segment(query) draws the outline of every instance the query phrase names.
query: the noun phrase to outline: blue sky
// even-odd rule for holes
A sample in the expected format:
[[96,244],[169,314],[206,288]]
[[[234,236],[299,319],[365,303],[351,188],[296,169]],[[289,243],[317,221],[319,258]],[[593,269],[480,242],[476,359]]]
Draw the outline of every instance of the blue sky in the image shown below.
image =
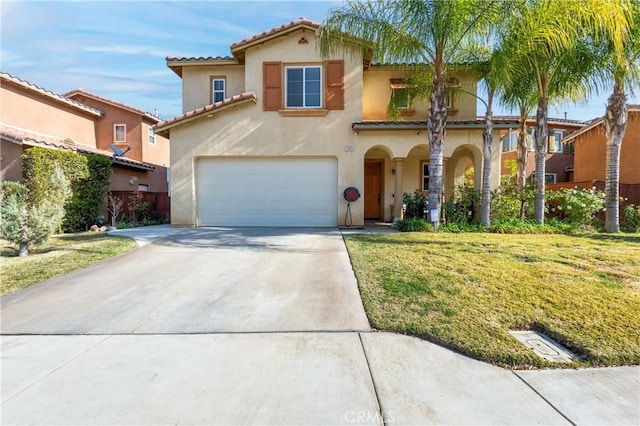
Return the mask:
[[[303,16],[321,23],[331,9],[342,5],[342,1],[314,0],[282,1],[121,1],[100,2],[94,1],[12,1],[0,0],[1,25],[0,68],[4,71],[59,94],[78,88],[153,112],[157,109],[161,117],[166,119],[181,113],[181,82],[179,77],[166,67],[165,56],[224,56],[230,54],[229,47],[232,43]],[[550,116],[562,118],[567,111],[568,118],[586,120],[601,116],[604,112],[606,98],[605,94],[576,105],[562,105],[550,109]],[[499,109],[495,113],[504,114],[510,112]],[[478,113],[483,115],[484,109],[479,106]],[[640,103],[637,95],[631,102]]]

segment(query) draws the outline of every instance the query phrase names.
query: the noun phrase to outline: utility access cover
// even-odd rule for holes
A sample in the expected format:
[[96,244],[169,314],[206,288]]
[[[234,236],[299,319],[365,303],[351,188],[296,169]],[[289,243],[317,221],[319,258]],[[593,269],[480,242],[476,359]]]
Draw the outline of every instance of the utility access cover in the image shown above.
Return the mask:
[[568,350],[545,335],[532,331],[509,331],[510,334],[524,345],[533,350],[534,353],[546,360],[553,362],[571,362],[577,357]]

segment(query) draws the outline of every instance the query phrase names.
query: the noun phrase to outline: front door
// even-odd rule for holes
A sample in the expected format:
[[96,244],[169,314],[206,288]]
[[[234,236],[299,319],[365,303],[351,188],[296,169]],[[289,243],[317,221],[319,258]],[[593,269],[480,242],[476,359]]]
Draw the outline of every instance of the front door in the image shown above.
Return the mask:
[[370,219],[380,220],[381,218],[382,181],[382,161],[367,161],[365,164],[365,171],[364,175],[365,179],[364,188],[364,212],[365,220]]

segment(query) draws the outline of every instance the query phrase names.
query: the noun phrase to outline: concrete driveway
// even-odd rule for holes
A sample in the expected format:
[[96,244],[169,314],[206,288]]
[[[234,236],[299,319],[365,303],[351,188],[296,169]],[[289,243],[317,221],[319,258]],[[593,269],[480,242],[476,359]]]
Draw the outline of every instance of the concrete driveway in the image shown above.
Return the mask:
[[2,299],[2,334],[103,334],[322,331],[348,331],[369,329],[349,259],[340,232],[334,229],[252,228],[225,229],[202,228],[182,230],[159,241],[97,265],[54,279]]
[[411,337],[370,331],[344,245],[338,230],[296,229],[186,229],[156,228],[166,230],[166,237],[124,255],[2,298],[1,424],[157,425],[162,424],[279,425],[390,424],[640,424],[640,367],[628,367],[592,370],[514,372],[476,361],[433,344]]

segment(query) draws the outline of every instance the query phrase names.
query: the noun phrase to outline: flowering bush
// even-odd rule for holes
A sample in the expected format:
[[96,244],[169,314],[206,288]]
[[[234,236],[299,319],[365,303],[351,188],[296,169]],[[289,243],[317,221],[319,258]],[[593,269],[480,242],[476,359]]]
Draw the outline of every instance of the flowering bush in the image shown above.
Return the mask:
[[640,205],[637,206],[633,204],[629,204],[624,207],[624,217],[625,215],[624,230],[630,232],[637,232],[640,228]]
[[546,195],[548,212],[550,217],[573,224],[580,227],[585,227],[593,222],[595,215],[605,207],[604,192],[599,191],[594,187],[588,190],[580,188],[565,188],[559,191],[548,191]]

